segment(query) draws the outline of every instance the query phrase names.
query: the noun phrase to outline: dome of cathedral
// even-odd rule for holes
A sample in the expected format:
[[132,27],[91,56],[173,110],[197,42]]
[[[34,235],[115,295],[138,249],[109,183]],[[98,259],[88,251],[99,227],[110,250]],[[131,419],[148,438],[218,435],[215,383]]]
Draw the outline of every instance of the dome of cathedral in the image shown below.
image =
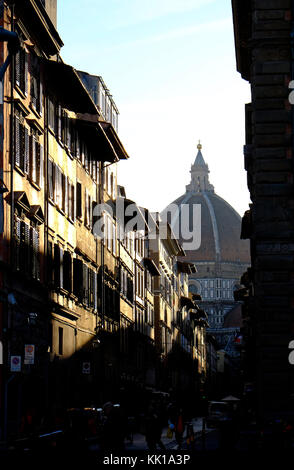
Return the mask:
[[[209,170],[201,151],[201,146],[199,143],[198,148],[198,152],[194,163],[191,167],[191,182],[186,188],[186,193],[179,197],[172,203],[179,207],[178,217],[170,217],[169,220],[173,229],[179,222],[179,237],[182,243],[184,243],[181,226],[183,219],[180,215],[184,205],[188,206],[189,220],[189,231],[195,230],[195,222],[193,219],[193,209],[194,205],[201,205],[201,240],[200,245],[197,249],[189,248],[189,243],[184,246],[186,254],[185,260],[196,263],[200,261],[208,262],[213,261],[219,262],[250,263],[249,244],[247,240],[240,240],[241,226],[241,217],[229,203],[215,193],[213,187],[209,181]],[[164,210],[169,210],[169,206]]]

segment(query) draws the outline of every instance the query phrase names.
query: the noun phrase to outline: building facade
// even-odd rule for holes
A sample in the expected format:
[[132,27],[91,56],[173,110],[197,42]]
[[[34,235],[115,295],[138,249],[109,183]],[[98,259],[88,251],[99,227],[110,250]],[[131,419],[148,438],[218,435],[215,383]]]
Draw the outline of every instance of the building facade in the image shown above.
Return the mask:
[[232,4],[234,21],[237,68],[243,78],[251,84],[252,100],[245,106],[246,128],[246,140],[244,148],[244,162],[248,177],[248,186],[252,202],[250,209],[243,217],[242,236],[250,240],[252,264],[252,269],[244,274],[243,283],[246,288],[236,294],[237,298],[244,301],[243,314],[245,318],[244,339],[244,366],[246,382],[245,390],[252,396],[257,415],[260,421],[293,415],[293,371],[288,359],[289,350],[288,346],[293,337],[293,132],[293,109],[289,95],[293,78],[293,2],[289,0],[253,1],[242,1],[234,0]]
[[[179,238],[184,247],[185,241],[181,224],[189,225],[190,234],[198,226],[201,242],[198,249],[188,245],[185,249],[187,261],[196,263],[197,272],[189,276],[189,293],[198,294],[202,297],[200,304],[208,313],[209,330],[216,338],[220,346],[232,355],[237,354],[234,347],[234,339],[241,325],[231,327],[226,318],[230,311],[235,308],[234,291],[240,287],[240,279],[250,262],[249,246],[248,242],[240,239],[241,229],[241,217],[231,206],[214,192],[214,188],[209,179],[209,169],[203,157],[201,143],[197,147],[198,151],[194,162],[191,168],[191,182],[186,187],[186,193],[178,198],[162,212],[165,216],[170,218],[173,230],[179,230]],[[200,208],[200,219],[196,219],[195,208]],[[184,216],[190,219],[185,222]]]

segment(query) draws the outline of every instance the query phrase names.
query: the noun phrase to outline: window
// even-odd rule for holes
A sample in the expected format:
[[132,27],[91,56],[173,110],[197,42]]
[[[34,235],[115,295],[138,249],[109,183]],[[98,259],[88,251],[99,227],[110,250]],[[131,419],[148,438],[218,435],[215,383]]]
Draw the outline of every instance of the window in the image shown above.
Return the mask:
[[63,288],[64,286],[63,259],[63,249],[60,245],[56,244],[54,246],[54,285],[56,289]]
[[25,222],[18,217],[15,217],[14,249],[14,261],[15,269],[22,272],[27,276],[40,281],[40,262],[39,258],[40,254],[39,245],[39,233],[38,228]]
[[92,202],[91,201],[91,197],[87,189],[85,191],[85,213],[84,222],[86,227],[90,228],[91,224],[91,206]]
[[29,140],[29,176],[32,182],[39,186],[43,186],[43,168],[44,164],[43,155],[43,146],[38,142],[39,138],[36,132],[32,128]]
[[64,251],[63,256],[63,288],[69,292],[72,292],[72,255],[70,251]]
[[64,328],[60,327],[58,329],[58,353],[59,355],[63,355],[63,329]]
[[41,115],[42,113],[42,99],[43,101],[42,83],[40,77],[40,63],[39,59],[35,53],[31,53],[30,58],[30,94],[31,104],[32,108],[36,111]]
[[20,112],[16,111],[14,118],[14,141],[15,151],[14,155],[15,161],[15,166],[20,169],[26,174],[30,173],[29,172],[29,154],[30,150],[29,141],[29,133],[28,129],[24,125],[24,115]]
[[82,216],[82,187],[81,183],[77,182],[76,191],[76,216],[77,218],[81,218]]
[[15,84],[26,96],[28,93],[28,55],[23,47],[16,53],[15,58]]
[[75,207],[75,190],[74,185],[68,178],[68,215],[71,221],[74,221],[75,219],[75,215],[74,211]]

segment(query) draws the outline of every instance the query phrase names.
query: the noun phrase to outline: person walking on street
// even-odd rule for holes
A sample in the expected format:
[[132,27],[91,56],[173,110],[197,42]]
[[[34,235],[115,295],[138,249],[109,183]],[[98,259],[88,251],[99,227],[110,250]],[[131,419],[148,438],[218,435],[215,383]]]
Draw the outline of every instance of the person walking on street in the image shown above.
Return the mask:
[[182,411],[181,407],[176,415],[175,426],[175,437],[178,445],[178,449],[179,451],[182,447],[183,437],[184,430],[184,426],[183,409]]

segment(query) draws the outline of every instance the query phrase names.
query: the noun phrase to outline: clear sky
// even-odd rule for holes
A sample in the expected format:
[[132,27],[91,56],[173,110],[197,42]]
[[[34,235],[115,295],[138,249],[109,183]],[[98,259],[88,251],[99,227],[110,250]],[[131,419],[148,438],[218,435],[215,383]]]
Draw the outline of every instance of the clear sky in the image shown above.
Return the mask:
[[249,85],[244,81],[236,70],[231,5],[231,0],[102,0],[58,0],[58,31],[65,44],[61,52],[64,61],[79,69],[103,77],[120,111],[118,133],[131,159],[119,163],[118,172],[119,184],[126,186],[127,196],[151,210],[160,210],[186,191],[184,186],[190,182],[190,166],[196,156],[198,139],[202,139],[203,155],[210,168],[210,181],[219,195],[225,199],[242,215],[250,202],[243,162],[244,126],[244,104],[250,101]]

